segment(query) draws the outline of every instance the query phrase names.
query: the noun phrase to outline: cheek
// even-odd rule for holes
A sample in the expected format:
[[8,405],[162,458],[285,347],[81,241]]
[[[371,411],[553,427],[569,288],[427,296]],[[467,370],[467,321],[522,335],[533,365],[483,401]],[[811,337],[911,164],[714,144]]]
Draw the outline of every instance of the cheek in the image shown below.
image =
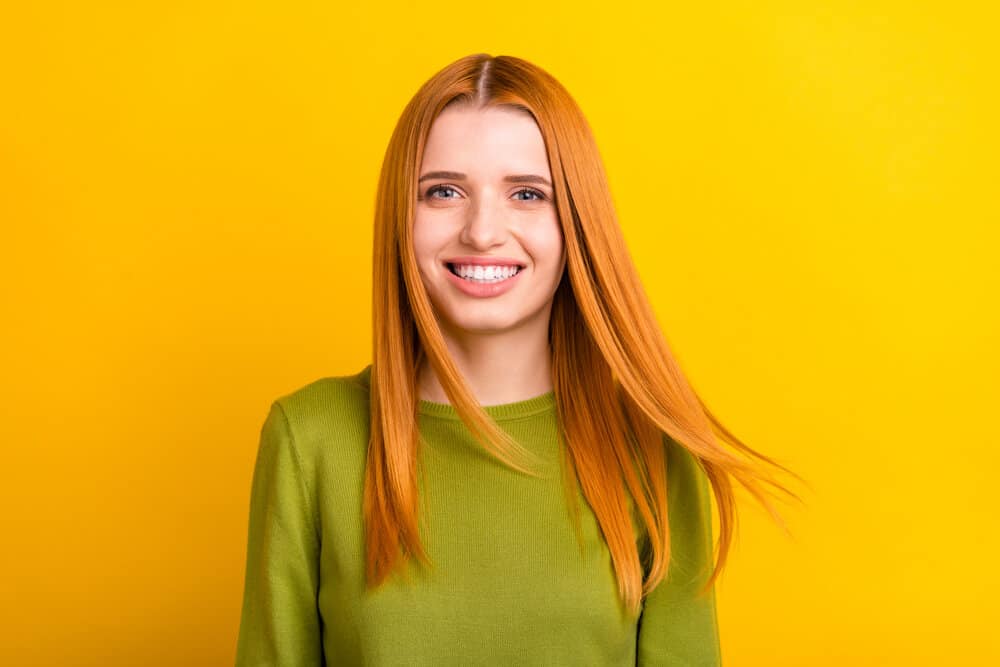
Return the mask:
[[557,221],[553,220],[542,226],[537,227],[531,239],[532,253],[539,264],[543,263],[551,267],[553,271],[558,270],[564,249],[564,240],[561,229]]
[[412,231],[412,238],[414,251],[418,264],[423,265],[434,261],[442,242],[440,230],[440,226],[434,225],[418,216],[414,220]]

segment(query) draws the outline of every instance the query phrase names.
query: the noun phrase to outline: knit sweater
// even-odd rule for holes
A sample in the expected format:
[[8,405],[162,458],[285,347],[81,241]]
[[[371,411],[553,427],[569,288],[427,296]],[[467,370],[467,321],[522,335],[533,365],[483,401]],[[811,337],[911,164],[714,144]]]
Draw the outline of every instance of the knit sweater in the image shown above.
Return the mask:
[[[553,390],[522,401],[483,407],[500,427],[542,459],[544,478],[522,475],[495,459],[478,443],[450,404],[418,400],[421,540],[433,565],[428,571],[416,563],[403,578],[394,574],[375,590],[366,591],[362,500],[369,429],[370,364],[358,374],[318,379],[273,401],[262,427],[251,486],[244,592],[237,644],[236,667],[347,665],[385,666],[514,665],[618,666],[633,665],[721,665],[715,589],[703,596],[696,595],[711,569],[711,517],[707,478],[688,451],[665,437],[672,554],[669,578],[646,596],[639,619],[629,618],[621,601],[610,555],[596,519],[577,484],[583,542],[581,550],[566,501],[560,467],[562,445]],[[646,544],[645,526],[639,522],[636,545]]]

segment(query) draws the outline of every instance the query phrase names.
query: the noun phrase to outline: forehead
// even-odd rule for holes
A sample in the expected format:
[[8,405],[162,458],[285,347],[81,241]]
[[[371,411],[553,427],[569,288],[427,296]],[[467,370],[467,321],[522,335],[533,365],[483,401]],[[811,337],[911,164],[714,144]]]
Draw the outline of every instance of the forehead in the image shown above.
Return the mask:
[[422,160],[422,170],[450,170],[483,174],[497,172],[549,174],[548,163],[543,137],[535,121],[528,113],[514,109],[494,107],[481,109],[458,106],[445,109],[435,120],[429,133]]

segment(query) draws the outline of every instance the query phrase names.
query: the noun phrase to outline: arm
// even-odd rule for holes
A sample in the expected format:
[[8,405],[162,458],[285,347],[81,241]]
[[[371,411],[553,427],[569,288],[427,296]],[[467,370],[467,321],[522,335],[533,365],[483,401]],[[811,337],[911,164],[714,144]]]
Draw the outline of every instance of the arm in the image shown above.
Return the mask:
[[708,479],[691,454],[669,438],[665,438],[667,449],[668,508],[671,539],[671,561],[668,578],[647,596],[639,622],[637,653],[637,664],[641,666],[717,667],[722,664],[714,585],[703,597],[696,594],[711,575],[712,543],[711,510]]
[[321,631],[317,600],[319,577],[319,544],[312,506],[302,476],[299,458],[286,416],[280,405],[274,401],[262,427],[251,488],[245,581],[235,666],[316,667],[323,664]]

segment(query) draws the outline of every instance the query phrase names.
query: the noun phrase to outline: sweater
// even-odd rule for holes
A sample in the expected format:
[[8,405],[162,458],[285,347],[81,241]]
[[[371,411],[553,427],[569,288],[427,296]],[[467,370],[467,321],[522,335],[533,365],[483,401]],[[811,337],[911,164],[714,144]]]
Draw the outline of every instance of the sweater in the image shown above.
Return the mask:
[[[245,579],[236,655],[236,667],[345,665],[386,666],[512,665],[623,666],[639,665],[718,666],[721,659],[714,586],[707,595],[696,595],[711,569],[712,531],[707,478],[688,451],[665,437],[671,553],[670,576],[645,598],[639,619],[628,616],[620,598],[610,555],[596,519],[577,484],[583,548],[578,541],[562,486],[560,433],[554,391],[516,402],[483,407],[500,427],[542,459],[544,478],[524,476],[495,459],[476,441],[452,405],[418,399],[420,524],[422,542],[433,565],[429,570],[415,561],[404,577],[394,573],[376,589],[366,592],[362,499],[369,432],[370,364],[357,374],[319,379],[274,400],[261,428],[250,492]],[[648,539],[642,522],[636,545]]]

